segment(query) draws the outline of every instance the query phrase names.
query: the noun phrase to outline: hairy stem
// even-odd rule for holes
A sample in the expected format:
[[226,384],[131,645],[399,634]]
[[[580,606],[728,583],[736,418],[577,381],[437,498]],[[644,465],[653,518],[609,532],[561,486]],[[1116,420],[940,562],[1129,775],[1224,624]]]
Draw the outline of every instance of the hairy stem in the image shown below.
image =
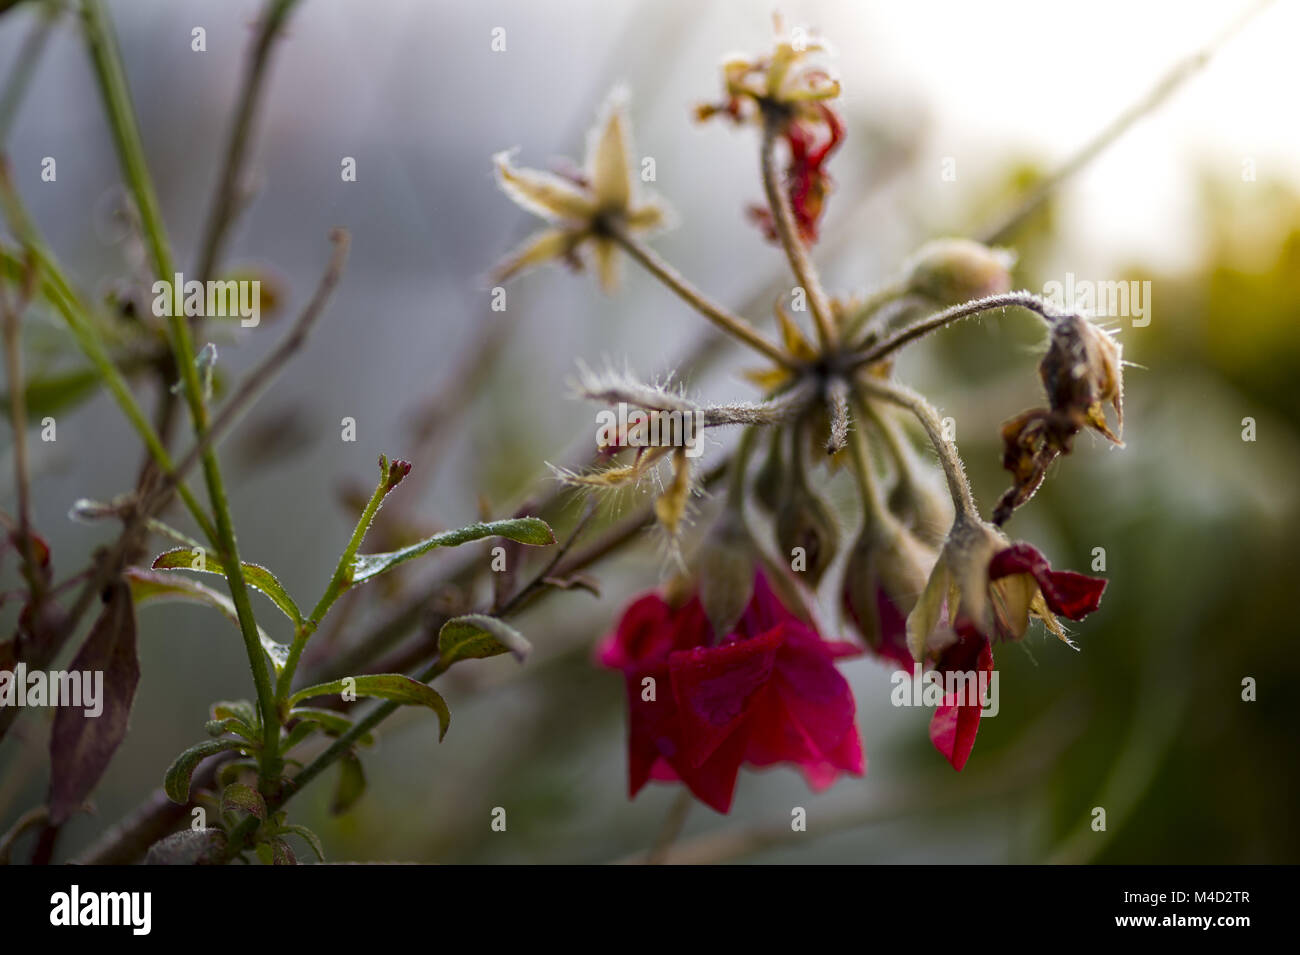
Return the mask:
[[887,382],[864,375],[859,380],[863,389],[874,396],[907,409],[916,416],[925,430],[937,454],[944,472],[957,515],[973,520],[978,520],[978,513],[963,466],[955,445],[945,437],[938,413],[922,395],[902,385]]
[[850,366],[856,368],[879,361],[911,342],[955,322],[989,310],[1018,306],[1036,313],[1049,325],[1062,314],[1057,308],[1039,295],[1026,291],[1018,291],[989,296],[953,306],[928,316],[898,330],[883,340],[852,357],[850,361]]
[[706,297],[686,280],[681,274],[648,246],[616,225],[611,224],[606,227],[609,236],[651,273],[718,328],[785,367],[792,368],[795,363],[777,345],[767,340],[742,318],[729,312]]
[[829,300],[796,227],[788,196],[782,191],[777,167],[776,148],[780,133],[779,121],[769,117],[764,122],[761,150],[761,168],[764,187],[776,233],[785,251],[795,277],[806,292],[819,339],[824,349],[833,344],[836,339]]

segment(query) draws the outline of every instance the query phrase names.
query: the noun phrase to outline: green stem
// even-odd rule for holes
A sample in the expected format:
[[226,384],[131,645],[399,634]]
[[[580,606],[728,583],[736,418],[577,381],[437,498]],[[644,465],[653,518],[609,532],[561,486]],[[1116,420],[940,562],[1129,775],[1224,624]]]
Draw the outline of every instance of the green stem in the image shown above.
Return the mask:
[[[115,37],[102,0],[82,0],[82,12],[86,38],[122,170],[137,205],[145,238],[158,278],[172,282],[175,271],[165,229],[145,159],[143,145]],[[211,448],[203,455],[202,466],[215,519],[217,540],[250,665],[263,718],[264,739],[260,765],[263,788],[268,789],[280,773],[279,748],[280,723],[266,658],[263,653],[239,555],[220,467]],[[171,315],[168,325],[173,352],[182,380],[196,439],[201,441],[207,429],[207,411],[197,371],[189,328],[184,315]]]
[[909,410],[917,417],[925,430],[938,456],[946,478],[957,516],[975,521],[980,519],[960,457],[954,444],[946,438],[937,412],[923,396],[909,388],[895,383],[890,383],[868,376],[862,376],[859,381],[863,389],[874,396]]
[[856,425],[850,432],[849,445],[854,467],[854,471],[865,514],[868,520],[876,520],[889,515],[874,472],[863,424],[867,417],[866,402],[854,401],[854,409],[857,420]]

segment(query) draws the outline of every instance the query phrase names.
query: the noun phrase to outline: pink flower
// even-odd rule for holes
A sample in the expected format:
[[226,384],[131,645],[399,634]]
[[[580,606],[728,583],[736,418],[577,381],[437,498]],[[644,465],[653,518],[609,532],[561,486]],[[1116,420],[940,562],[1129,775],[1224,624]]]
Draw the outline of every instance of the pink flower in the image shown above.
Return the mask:
[[800,768],[814,792],[829,787],[843,771],[861,776],[865,767],[851,690],[833,664],[837,658],[861,652],[851,644],[823,640],[812,626],[795,616],[779,601],[761,571],[755,574],[754,593],[737,626],[715,645],[710,645],[712,630],[697,596],[675,609],[656,593],[640,597],[627,608],[615,631],[598,648],[599,663],[624,673],[629,701],[629,795],[634,797],[649,780],[682,781],[697,798],[721,813],[728,812],[742,762],[759,768],[788,762]]

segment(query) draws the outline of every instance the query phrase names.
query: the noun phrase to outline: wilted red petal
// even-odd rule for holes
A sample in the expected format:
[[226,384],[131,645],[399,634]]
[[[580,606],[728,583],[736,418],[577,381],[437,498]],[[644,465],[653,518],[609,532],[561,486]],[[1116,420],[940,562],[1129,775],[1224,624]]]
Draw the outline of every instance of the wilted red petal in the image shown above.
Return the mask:
[[993,580],[1019,573],[1030,573],[1037,583],[1048,606],[1053,612],[1074,620],[1080,620],[1097,609],[1107,581],[1070,571],[1054,571],[1041,553],[1025,542],[1017,542],[993,556],[989,566],[989,579]]
[[596,660],[603,666],[614,669],[652,665],[665,662],[672,650],[704,645],[711,633],[698,598],[675,610],[658,593],[650,593],[635,600],[625,611],[614,632],[605,638],[597,647]]
[[[964,767],[973,748],[983,709],[982,705],[957,702],[956,694],[949,694],[936,710],[930,725],[930,737],[934,745],[959,772]],[[967,621],[959,620],[956,627],[959,637],[958,642],[946,650],[937,667],[938,672],[972,672],[990,674],[993,668],[993,657],[989,641]]]
[[788,761],[797,764],[815,791],[828,787],[842,771],[861,775],[864,769],[861,745],[854,719],[856,707],[848,683],[833,665],[831,652],[811,629],[792,624],[784,645],[778,650],[774,674],[765,692],[755,704],[751,718],[752,730],[746,761],[760,767]]
[[703,647],[673,653],[670,659],[672,690],[678,706],[678,715],[687,762],[692,766],[700,766],[747,717],[758,693],[764,688],[772,675],[777,651],[784,639],[784,628],[778,627],[763,635],[714,647]]

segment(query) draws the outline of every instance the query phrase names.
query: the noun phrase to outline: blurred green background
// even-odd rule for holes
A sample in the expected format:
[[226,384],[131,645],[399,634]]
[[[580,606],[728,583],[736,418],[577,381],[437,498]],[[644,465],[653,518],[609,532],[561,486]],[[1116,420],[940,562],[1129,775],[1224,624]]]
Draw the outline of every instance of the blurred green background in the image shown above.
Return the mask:
[[[1280,127],[1297,67],[1275,57],[1285,15],[1270,10],[1218,60],[1015,233],[1020,288],[1065,277],[1151,280],[1152,322],[1119,333],[1128,360],[1123,450],[1085,436],[1008,528],[1062,566],[1087,571],[1102,546],[1110,585],[1100,612],[1074,628],[1078,654],[1042,635],[997,650],[1002,713],[984,724],[968,768],[957,775],[927,741],[927,713],[890,706],[888,670],[865,659],[848,663],[869,770],[814,797],[792,771],[743,772],[730,816],[693,807],[678,845],[696,858],[796,862],[1300,862],[1300,767],[1290,695],[1300,673],[1293,645],[1300,461],[1300,199],[1294,138]],[[611,84],[628,82],[639,153],[656,157],[657,189],[682,219],[656,246],[712,294],[770,328],[769,283],[787,283],[779,255],[743,217],[760,192],[754,136],[690,122],[690,106],[717,95],[720,54],[769,43],[768,11],[725,4],[379,3],[370,8],[304,0],[278,50],[252,167],[257,196],[235,234],[231,262],[278,275],[294,315],[323,267],[331,225],[353,231],[352,263],[316,336],[223,450],[243,554],[274,569],[301,603],[324,587],[380,452],[421,462],[423,483],[404,488],[386,532],[401,537],[473,521],[484,498],[498,516],[553,487],[542,462],[568,463],[594,432],[594,410],[567,398],[574,359],[624,361],[646,378],[668,371],[706,335],[703,322],[630,266],[619,296],[603,297],[591,278],[549,269],[511,285],[502,343],[481,368],[473,359],[491,322],[485,273],[531,224],[494,189],[488,157],[517,144],[526,166],[581,153],[583,131]],[[1223,25],[1226,4],[1179,5],[1177,23],[1118,4],[1059,4],[1050,16],[1020,3],[981,3],[982,19],[954,4],[808,4],[783,6],[788,21],[820,25],[839,51],[850,137],[830,167],[837,183],[819,256],[832,289],[870,289],[929,236],[978,233],[1172,63]],[[664,556],[650,537],[593,570],[603,594],[556,593],[517,621],[537,651],[523,668],[506,658],[461,667],[440,684],[455,716],[441,746],[430,715],[400,712],[364,757],[370,790],[349,816],[330,818],[327,780],[294,801],[290,815],[322,835],[329,858],[456,862],[606,862],[644,851],[661,828],[675,790],[656,786],[626,800],[623,681],[591,664],[591,649],[629,597],[663,580]],[[169,231],[183,262],[192,260],[258,3],[111,3]],[[18,186],[57,253],[87,291],[100,296],[141,269],[140,245],[118,219],[119,175],[73,16],[56,27],[6,146]],[[202,737],[209,702],[251,693],[238,633],[201,608],[141,610],[142,679],[129,736],[95,796],[97,814],[68,824],[56,858],[72,858],[155,787],[174,754]],[[986,508],[1002,489],[998,424],[1039,400],[1040,331],[1026,314],[963,323],[911,350],[898,371],[953,418],[978,499]],[[140,449],[110,400],[97,394],[58,412],[58,442],[34,445],[37,527],[49,539],[61,578],[113,531],[64,518],[75,498],[108,499],[132,486]],[[0,832],[44,797],[48,717],[27,713],[0,746]],[[1052,44],[1023,51],[1034,35],[1093,50],[1105,37],[1142,54],[1128,74],[1057,89]],[[331,649],[339,651],[465,554],[438,556],[353,606]],[[29,375],[55,376],[77,366],[70,344],[48,316],[33,310],[24,331]],[[283,323],[220,334],[221,364],[230,381],[270,347]],[[754,362],[728,351],[686,383],[705,398],[753,396],[738,374]],[[35,17],[22,7],[0,18],[0,74],[6,73]],[[952,34],[1027,62],[973,70],[951,55]],[[428,404],[451,411],[432,440],[420,441],[412,424]],[[842,475],[830,489],[851,529],[853,492]],[[809,808],[809,832],[788,834],[792,806]],[[6,510],[14,500],[7,442],[0,474]],[[358,182],[339,182],[340,157],[357,158]],[[40,182],[42,157],[58,157],[58,183]],[[358,442],[339,441],[341,417],[357,418]],[[193,26],[206,27],[208,53],[189,50]],[[939,179],[941,158],[956,157],[957,182]],[[507,28],[507,52],[489,50],[494,26]],[[508,809],[508,832],[489,829],[496,806]],[[1089,829],[1095,806],[1107,809],[1107,831]],[[1246,677],[1258,682],[1256,702],[1241,700]],[[1242,440],[1243,418],[1256,421],[1256,441]]]

